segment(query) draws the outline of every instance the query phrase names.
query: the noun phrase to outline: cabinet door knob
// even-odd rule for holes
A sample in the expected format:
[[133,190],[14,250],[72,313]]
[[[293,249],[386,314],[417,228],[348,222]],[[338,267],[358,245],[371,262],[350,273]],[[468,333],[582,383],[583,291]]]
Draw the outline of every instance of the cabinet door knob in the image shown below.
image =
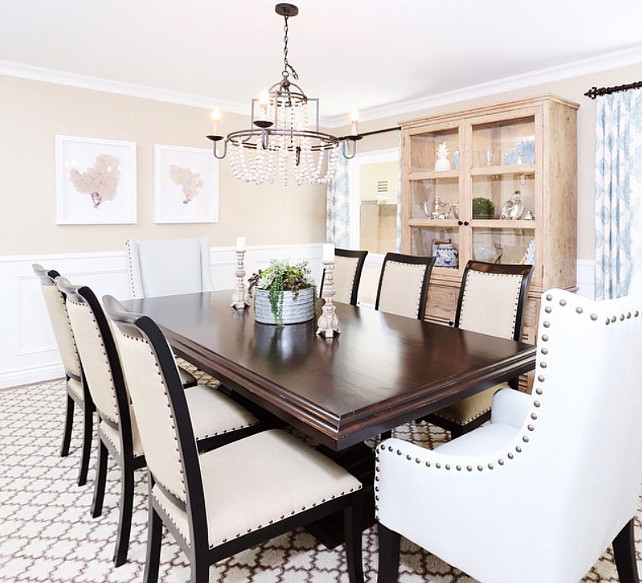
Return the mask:
[[460,226],[464,224],[463,221],[459,220],[461,221],[458,221],[458,225]]
[[467,226],[469,225],[469,222],[468,221],[464,221],[464,225]]

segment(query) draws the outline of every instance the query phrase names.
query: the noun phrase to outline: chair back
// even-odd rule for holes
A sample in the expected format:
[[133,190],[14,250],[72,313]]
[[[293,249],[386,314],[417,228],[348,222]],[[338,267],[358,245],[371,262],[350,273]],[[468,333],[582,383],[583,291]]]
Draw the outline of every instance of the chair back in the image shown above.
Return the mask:
[[66,298],[66,305],[77,346],[83,365],[83,371],[87,380],[90,393],[101,419],[131,438],[131,420],[129,414],[129,400],[118,353],[111,329],[101,306],[93,291],[89,287],[73,285],[65,278],[61,276],[56,279],[57,285]]
[[427,290],[431,272],[435,261],[435,257],[406,255],[389,252],[385,255],[378,286],[375,309],[385,312],[419,319],[423,319],[427,300]]
[[126,244],[129,276],[133,297],[137,298],[192,293],[212,290],[210,262],[210,247],[209,236],[197,239],[128,240]]
[[41,289],[62,361],[66,375],[78,381],[81,381],[81,363],[65,302],[65,297],[56,284],[55,280],[60,274],[54,270],[47,270],[38,264],[33,264],[32,269],[41,282]]
[[[368,251],[366,250],[354,250],[335,248],[335,267],[333,273],[333,279],[335,290],[333,301],[357,305],[359,287],[361,275]],[[322,275],[320,290],[320,297],[322,297],[325,274],[325,269]]]
[[[191,487],[200,488],[201,509],[203,513],[202,488],[196,443],[184,391],[172,351],[159,328],[149,317],[126,311],[113,296],[103,296],[103,304],[106,312],[113,324],[123,367],[127,381],[142,443],[148,467],[155,481],[166,495],[184,507],[188,501],[186,467],[194,467],[198,469],[192,476]],[[190,495],[190,503],[194,506],[194,495]]]
[[455,319],[455,326],[462,329],[514,340],[521,339],[523,310],[533,269],[532,265],[514,264],[494,264],[470,260],[467,264],[462,278]]
[[[530,479],[528,502],[522,498],[522,503],[531,506],[529,513],[536,517],[534,533],[546,556],[566,555],[567,580],[579,580],[636,512],[638,506],[642,465],[642,403],[640,351],[642,344],[642,297],[631,297],[595,302],[563,290],[550,290],[542,296],[537,343],[538,347],[532,403],[529,415],[522,428],[520,463],[524,488]],[[526,462],[531,449],[534,462]]]

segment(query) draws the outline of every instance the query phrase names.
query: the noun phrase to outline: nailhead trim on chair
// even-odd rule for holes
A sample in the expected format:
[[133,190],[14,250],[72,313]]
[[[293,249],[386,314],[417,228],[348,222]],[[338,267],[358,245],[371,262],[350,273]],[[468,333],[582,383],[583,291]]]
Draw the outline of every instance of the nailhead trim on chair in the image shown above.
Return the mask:
[[[604,324],[608,326],[618,321],[623,321],[632,317],[636,318],[640,316],[640,310],[635,310],[633,314],[630,312],[616,316],[607,317]],[[390,453],[394,451],[393,446],[386,446],[384,441],[376,449],[376,471],[378,471],[380,461],[379,454],[387,449]],[[541,396],[543,393],[541,386],[535,386],[533,390],[536,395]],[[545,381],[545,376],[540,373],[537,377],[537,381],[542,385]],[[540,342],[548,342],[550,337],[546,334],[542,334],[540,338]],[[528,424],[525,429],[530,432],[535,432],[535,424]],[[535,409],[541,408],[541,402],[535,399],[532,404]],[[553,307],[547,305],[544,309],[545,314],[552,313]],[[538,420],[538,414],[534,411],[530,413],[531,420]],[[529,436],[524,434],[521,438],[524,444],[529,443]],[[515,453],[523,453],[523,448],[519,444],[515,448]],[[550,322],[544,320],[541,325],[546,329],[550,328]],[[548,348],[542,347],[539,352],[544,355],[548,355]],[[542,369],[546,369],[548,364],[544,361],[540,361],[539,366]],[[506,456],[509,460],[513,460],[515,456],[511,450]],[[558,304],[564,308],[567,304],[567,300],[561,299]],[[583,315],[583,309],[580,307],[576,307],[575,312],[579,315]],[[547,293],[545,300],[549,302],[553,301],[553,296]],[[505,462],[502,457],[497,460],[498,465],[504,466]],[[597,321],[598,317],[595,313],[589,316],[592,321]],[[442,468],[442,464],[438,462],[433,465],[438,470]],[[378,521],[378,505],[375,503],[375,516]],[[482,472],[484,468],[481,464],[476,466],[478,472]],[[428,468],[432,467],[431,462],[425,460],[425,466]],[[469,465],[465,467],[468,472],[473,472],[473,467]],[[494,465],[488,462],[487,466],[490,470],[494,469]],[[451,469],[450,463],[443,466],[447,471]],[[396,452],[398,456],[402,456],[403,452],[399,448]],[[458,471],[463,470],[459,464],[454,467]],[[410,461],[413,457],[410,455],[406,455],[406,460]],[[415,463],[421,463],[420,458],[415,458]],[[374,500],[379,501],[376,495]],[[378,491],[378,487],[375,487],[375,491]],[[378,480],[378,475],[374,480]]]

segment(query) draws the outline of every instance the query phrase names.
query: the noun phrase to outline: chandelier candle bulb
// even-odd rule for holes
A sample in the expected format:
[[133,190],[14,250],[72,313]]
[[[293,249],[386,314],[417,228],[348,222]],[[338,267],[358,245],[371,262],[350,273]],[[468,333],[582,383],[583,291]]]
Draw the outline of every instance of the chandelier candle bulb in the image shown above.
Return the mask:
[[236,240],[236,251],[245,251],[246,249],[246,237],[237,237]]
[[214,107],[214,108],[211,113],[212,123],[212,129],[213,135],[218,135],[218,127],[219,121],[221,118],[221,113],[218,107]]
[[355,110],[353,110],[351,116],[351,135],[358,135],[358,112]]

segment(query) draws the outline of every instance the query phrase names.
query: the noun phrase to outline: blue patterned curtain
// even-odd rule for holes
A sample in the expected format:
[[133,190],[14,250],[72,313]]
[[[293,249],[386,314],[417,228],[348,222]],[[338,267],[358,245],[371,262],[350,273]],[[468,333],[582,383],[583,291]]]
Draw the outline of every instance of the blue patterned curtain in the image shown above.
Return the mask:
[[595,289],[595,299],[608,299],[627,295],[632,277],[642,275],[642,90],[632,90],[597,97],[595,218],[596,234]]
[[339,158],[335,175],[333,179],[328,183],[327,192],[327,205],[326,234],[327,242],[332,243],[337,247],[350,248],[350,207],[351,203],[350,199],[349,178],[349,162],[343,155],[339,155]]

